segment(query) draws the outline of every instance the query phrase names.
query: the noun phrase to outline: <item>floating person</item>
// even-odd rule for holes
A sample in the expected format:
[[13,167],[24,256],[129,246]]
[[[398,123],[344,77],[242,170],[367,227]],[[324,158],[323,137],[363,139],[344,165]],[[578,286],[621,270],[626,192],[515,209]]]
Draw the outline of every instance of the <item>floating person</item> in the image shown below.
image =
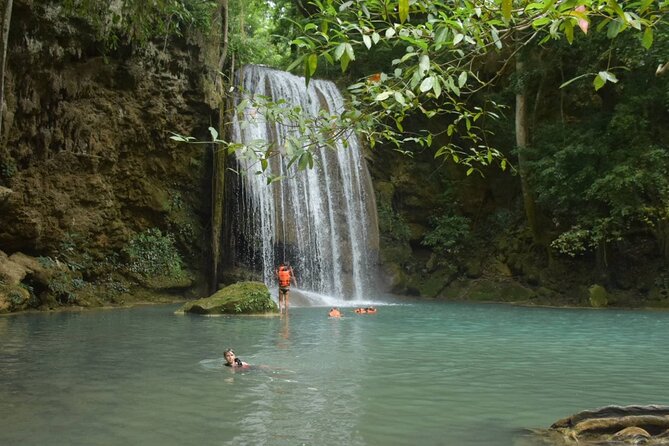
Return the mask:
[[281,262],[276,271],[276,275],[279,285],[279,294],[278,298],[279,302],[279,311],[282,312],[282,304],[287,315],[290,286],[291,282],[296,286],[297,285],[293,269],[289,262]]
[[236,357],[235,352],[231,349],[227,349],[224,353],[224,357],[226,362],[226,366],[234,368],[248,368],[249,364]]
[[336,307],[332,307],[334,308],[331,308],[328,314],[329,317],[334,318],[339,318],[341,317],[341,313],[339,309]]
[[359,307],[354,310],[355,313],[360,314],[373,314],[377,312],[376,308],[374,307]]

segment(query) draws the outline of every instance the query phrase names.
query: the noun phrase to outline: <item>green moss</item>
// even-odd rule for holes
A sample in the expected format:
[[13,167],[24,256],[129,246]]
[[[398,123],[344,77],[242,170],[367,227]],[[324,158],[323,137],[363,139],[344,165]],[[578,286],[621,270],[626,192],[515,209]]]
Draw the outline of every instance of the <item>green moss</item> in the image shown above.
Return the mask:
[[608,306],[608,294],[605,288],[600,285],[594,285],[589,288],[589,300],[592,307],[599,308]]
[[255,314],[276,313],[278,310],[276,303],[272,300],[268,289],[263,283],[257,282],[240,282],[224,288],[209,297],[186,303],[176,313],[220,314]]

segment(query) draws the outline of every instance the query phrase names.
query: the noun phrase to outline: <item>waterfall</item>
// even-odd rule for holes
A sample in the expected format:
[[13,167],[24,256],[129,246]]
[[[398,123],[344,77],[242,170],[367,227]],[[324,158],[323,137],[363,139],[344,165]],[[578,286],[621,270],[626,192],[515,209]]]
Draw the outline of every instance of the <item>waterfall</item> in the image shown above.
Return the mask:
[[[353,132],[349,132],[337,142],[337,150],[323,147],[313,150],[314,168],[299,172],[295,165],[288,168],[288,157],[272,157],[265,173],[285,177],[268,185],[266,176],[254,174],[260,168],[241,156],[237,158],[238,181],[236,194],[233,200],[232,231],[232,253],[235,262],[258,271],[267,285],[275,286],[274,270],[281,261],[289,261],[294,268],[299,289],[347,300],[360,300],[368,297],[374,282],[378,251],[378,227],[375,201],[370,177],[358,140]],[[314,117],[322,110],[332,114],[342,112],[345,100],[333,82],[312,79],[307,89],[304,79],[285,72],[258,66],[247,66],[240,72],[237,88],[242,92],[236,99],[236,104],[254,95],[269,97],[274,101],[285,100],[287,106],[297,106]],[[284,154],[286,142],[294,129],[264,120],[253,107],[249,107],[233,117],[231,141],[248,144],[258,140],[273,142]]]

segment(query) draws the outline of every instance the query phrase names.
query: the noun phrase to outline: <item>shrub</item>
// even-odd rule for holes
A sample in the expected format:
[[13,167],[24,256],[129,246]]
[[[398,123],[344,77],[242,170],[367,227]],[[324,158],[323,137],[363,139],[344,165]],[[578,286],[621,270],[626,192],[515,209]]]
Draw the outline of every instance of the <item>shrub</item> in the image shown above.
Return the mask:
[[163,235],[159,229],[152,228],[135,235],[123,249],[123,252],[127,258],[128,262],[128,267],[131,271],[144,277],[160,276],[175,277],[180,277],[184,275],[183,266],[183,262],[175,246],[173,237],[169,234]]
[[433,248],[434,252],[442,255],[449,254],[454,254],[460,251],[470,236],[470,222],[468,218],[456,215],[445,215],[431,219],[434,229],[425,236],[422,242],[423,245]]

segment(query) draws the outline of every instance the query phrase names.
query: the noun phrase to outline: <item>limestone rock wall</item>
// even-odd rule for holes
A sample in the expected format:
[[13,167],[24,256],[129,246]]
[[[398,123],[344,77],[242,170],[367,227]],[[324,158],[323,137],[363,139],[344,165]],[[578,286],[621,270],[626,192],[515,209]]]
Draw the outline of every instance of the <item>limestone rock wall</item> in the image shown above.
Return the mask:
[[0,250],[10,255],[19,251],[34,256],[61,257],[65,251],[84,253],[94,261],[100,261],[121,250],[132,236],[148,228],[156,228],[174,237],[175,243],[191,271],[203,271],[206,267],[209,216],[210,148],[205,145],[179,144],[168,139],[171,131],[206,138],[207,128],[218,115],[203,93],[207,72],[203,46],[189,41],[150,44],[142,48],[120,47],[110,53],[85,21],[65,18],[57,3],[16,0],[10,32],[5,87],[6,104],[0,146]]

